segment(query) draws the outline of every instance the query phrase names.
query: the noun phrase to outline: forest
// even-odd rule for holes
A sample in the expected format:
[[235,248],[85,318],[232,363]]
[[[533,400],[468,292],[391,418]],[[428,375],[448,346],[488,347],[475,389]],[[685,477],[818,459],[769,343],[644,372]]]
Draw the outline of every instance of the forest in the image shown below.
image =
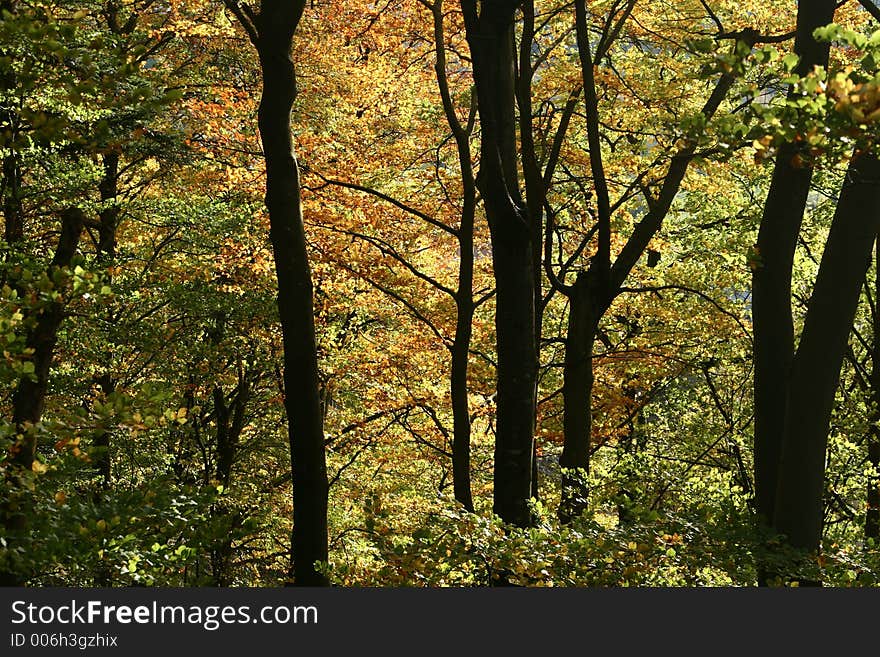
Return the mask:
[[865,0],[0,0],[0,192],[3,221],[0,263],[0,585],[100,587],[298,586],[387,587],[875,586],[880,584],[880,265],[880,6]]

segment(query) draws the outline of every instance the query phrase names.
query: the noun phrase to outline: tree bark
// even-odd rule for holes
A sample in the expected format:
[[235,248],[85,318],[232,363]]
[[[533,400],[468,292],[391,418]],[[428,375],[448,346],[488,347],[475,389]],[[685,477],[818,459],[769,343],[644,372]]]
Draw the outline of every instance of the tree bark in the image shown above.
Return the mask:
[[872,152],[854,156],[841,191],[809,305],[799,346],[793,360],[788,390],[774,519],[774,530],[786,536],[789,545],[815,554],[819,551],[822,533],[824,473],[829,423],[841,366],[874,242],[880,227],[880,161]]
[[[8,246],[21,241],[24,235],[24,219],[22,210],[20,156],[14,144],[19,128],[19,118],[13,97],[5,101],[0,108],[0,126],[4,134],[3,145],[10,150],[2,159],[2,200],[4,219],[4,240]],[[0,87],[6,95],[16,91],[16,75],[11,69],[0,76]],[[16,2],[9,0],[0,1],[0,11],[15,15]]]
[[292,40],[304,8],[304,0],[263,0],[254,26],[258,37],[255,43],[261,64],[263,89],[257,117],[266,165],[266,205],[269,213],[270,231],[278,284],[278,307],[284,345],[284,401],[287,415],[291,458],[293,513],[291,552],[293,584],[306,586],[327,585],[327,578],[315,566],[316,562],[327,562],[328,556],[327,500],[328,490],[314,320],[313,289],[301,209],[299,168],[293,151],[291,113],[297,93],[294,65],[291,54]]

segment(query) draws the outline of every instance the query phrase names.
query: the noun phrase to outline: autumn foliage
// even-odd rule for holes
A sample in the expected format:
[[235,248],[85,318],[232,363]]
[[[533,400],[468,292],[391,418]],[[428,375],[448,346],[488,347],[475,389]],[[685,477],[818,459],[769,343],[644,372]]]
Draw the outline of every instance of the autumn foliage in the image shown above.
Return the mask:
[[684,0],[676,3],[519,1],[391,0],[385,3],[206,0],[0,0],[0,193],[4,226],[0,272],[0,574],[3,584],[86,586],[367,585],[738,585],[828,582],[837,585],[875,585],[880,577],[880,327],[875,208],[880,201],[875,153],[880,106],[880,19],[854,0],[810,16],[793,1]]

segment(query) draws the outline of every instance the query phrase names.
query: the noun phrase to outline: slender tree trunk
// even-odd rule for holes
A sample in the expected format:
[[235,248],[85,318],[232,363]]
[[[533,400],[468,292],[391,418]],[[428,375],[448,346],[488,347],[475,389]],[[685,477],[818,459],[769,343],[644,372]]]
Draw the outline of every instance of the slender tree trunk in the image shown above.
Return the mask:
[[462,182],[462,205],[458,232],[459,257],[458,287],[455,294],[457,310],[455,335],[451,347],[450,396],[453,418],[452,466],[454,496],[469,512],[474,510],[471,487],[471,426],[468,396],[468,369],[473,320],[475,309],[473,294],[474,256],[474,228],[476,208],[476,187],[471,159],[470,140],[473,123],[471,114],[465,126],[459,121],[449,88],[446,67],[446,50],[444,24],[443,0],[436,0],[431,7],[435,42],[435,73],[446,119],[456,143]]
[[299,168],[293,152],[291,113],[296,96],[296,82],[291,50],[293,36],[304,7],[303,0],[264,0],[255,26],[258,36],[256,43],[262,68],[263,90],[259,108],[259,126],[266,164],[266,204],[269,213],[270,231],[278,283],[278,306],[284,346],[284,368],[285,406],[288,418],[291,455],[293,510],[292,551],[292,579],[296,585],[327,585],[327,579],[315,566],[316,562],[326,562],[328,558],[327,500],[328,490],[314,320],[313,289],[301,210]]
[[788,391],[773,529],[786,536],[789,545],[815,554],[819,551],[822,532],[824,475],[829,423],[841,366],[874,242],[880,227],[880,161],[871,152],[853,157],[840,195],[808,308],[801,338],[792,366]]
[[[17,137],[19,118],[12,97],[0,107],[0,126],[4,133],[4,146],[11,149],[2,161],[2,201],[4,220],[4,240],[9,246],[22,241],[24,234],[23,215],[21,197],[21,180],[20,157],[13,144]],[[13,94],[16,88],[16,76],[12,70],[8,70],[0,78],[0,89],[6,94]],[[14,0],[0,0],[0,12],[14,14],[16,7]]]
[[[535,15],[534,0],[526,0],[521,4],[522,14],[522,30],[518,49],[519,55],[516,73],[516,99],[519,110],[519,124],[520,146],[527,209],[532,228],[532,255],[534,272],[534,305],[536,353],[539,360],[543,320],[543,290],[541,272],[542,251],[538,246],[542,243],[544,205],[547,190],[543,177],[534,138],[532,94],[533,71],[531,57],[534,45]],[[539,485],[537,451],[537,435],[533,442],[532,477],[532,498],[539,499]],[[538,383],[536,375],[536,398]]]
[[[874,473],[880,471],[880,415],[880,317],[878,313],[880,309],[880,264],[880,238],[875,243],[875,273],[873,303],[873,339],[871,359],[872,363],[872,369],[870,377],[870,385],[872,400],[872,410],[870,416],[870,426],[867,438],[868,444],[868,461]],[[867,495],[867,508],[865,522],[865,538],[876,540],[880,538],[880,475],[873,474],[868,478]]]
[[21,198],[21,187],[19,158],[17,154],[10,154],[3,158],[3,187],[4,193],[3,202],[4,224],[4,240],[9,246],[21,241],[24,235],[23,216]]
[[588,502],[588,481],[592,419],[591,414],[591,400],[594,378],[592,363],[593,348],[601,312],[596,306],[595,292],[592,288],[593,281],[589,271],[581,271],[567,293],[570,305],[565,346],[565,360],[563,372],[563,414],[564,442],[560,465],[563,469],[560,507],[558,512],[561,522],[566,523],[585,512]]
[[561,522],[569,522],[584,511],[588,504],[588,488],[587,483],[592,420],[591,411],[593,381],[592,352],[599,321],[605,309],[598,307],[597,300],[609,297],[611,264],[611,214],[609,192],[602,158],[598,96],[595,81],[594,62],[589,38],[586,0],[575,0],[574,5],[578,52],[584,89],[584,100],[592,179],[597,205],[597,247],[589,269],[578,274],[575,284],[565,292],[570,304],[563,377],[564,423],[564,445],[560,464],[563,469],[559,515]]
[[529,525],[532,520],[528,502],[532,494],[537,367],[538,361],[535,328],[535,267],[533,229],[519,191],[515,116],[514,13],[520,3],[514,0],[482,2],[479,16],[474,0],[461,0],[472,58],[481,122],[481,164],[476,183],[482,195],[490,231],[496,287],[497,405],[493,511],[506,522],[521,526]]
[[[107,268],[106,279],[108,283],[112,283],[112,266],[116,258],[117,231],[120,209],[117,203],[120,156],[117,152],[109,152],[103,156],[103,166],[104,174],[99,185],[99,192],[103,207],[99,214],[97,260],[100,266]],[[102,431],[95,439],[93,444],[100,449],[96,462],[98,472],[101,477],[103,490],[109,489],[111,478],[111,457],[110,453],[111,431]],[[104,356],[104,371],[95,380],[105,397],[113,394],[116,388],[116,382],[112,375],[112,353],[107,352]],[[112,322],[112,312],[109,318]]]
[[117,202],[118,192],[120,155],[116,152],[108,152],[102,157],[103,174],[99,187],[100,198],[104,206],[99,214],[99,239],[97,253],[98,259],[101,264],[112,265],[116,257],[117,235],[120,208]]
[[[791,283],[793,259],[812,177],[812,168],[797,165],[796,157],[799,147],[790,143],[782,146],[777,157],[756,243],[758,261],[753,273],[752,308],[754,335],[754,397],[755,411],[754,466],[756,511],[763,522],[769,522],[773,517],[784,422],[786,393],[794,350],[794,334],[791,305]],[[832,21],[836,4],[834,0],[806,0],[798,3],[797,30],[794,50],[801,58],[796,70],[803,76],[817,66],[826,67],[828,60],[829,46],[814,39],[812,34],[815,29]]]
[[[245,408],[251,396],[251,384],[248,372],[242,368],[239,372],[238,385],[228,401],[221,387],[215,385],[212,395],[216,425],[215,442],[216,454],[215,479],[228,490],[232,481],[233,467],[238,454],[241,434],[245,425]],[[226,503],[222,502],[213,506],[211,510],[213,518],[228,529],[227,534],[220,538],[211,550],[210,557],[213,586],[229,586],[232,582],[233,537],[232,533],[241,518],[240,513],[229,508]]]
[[466,207],[463,211],[459,239],[460,248],[459,279],[456,301],[457,307],[456,329],[451,351],[450,393],[453,416],[453,433],[452,457],[454,497],[469,511],[474,511],[471,487],[470,465],[471,459],[471,427],[468,397],[468,366],[474,311],[473,290],[473,223],[475,196],[471,194],[465,198]]

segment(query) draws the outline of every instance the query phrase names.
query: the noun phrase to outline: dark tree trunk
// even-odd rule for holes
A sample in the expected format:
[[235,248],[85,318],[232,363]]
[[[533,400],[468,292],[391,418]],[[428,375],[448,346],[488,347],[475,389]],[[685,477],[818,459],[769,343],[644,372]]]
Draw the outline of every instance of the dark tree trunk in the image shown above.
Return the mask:
[[[48,385],[50,371],[58,336],[58,330],[64,318],[64,307],[60,301],[48,303],[39,313],[35,325],[27,334],[27,347],[33,351],[34,376],[21,378],[13,397],[13,423],[22,434],[23,439],[15,458],[16,463],[27,469],[31,467],[35,454],[36,442],[33,436],[24,431],[26,425],[38,423],[42,416]],[[77,248],[83,227],[84,215],[79,208],[69,208],[62,213],[60,239],[50,267],[50,280],[52,271],[69,266]]]
[[601,312],[596,306],[596,297],[592,285],[591,275],[587,271],[579,273],[575,282],[566,293],[569,301],[569,314],[565,346],[565,358],[563,374],[563,414],[564,442],[560,465],[563,469],[559,517],[564,524],[585,512],[588,502],[588,492],[587,479],[589,468],[592,419],[591,414],[591,400],[594,378],[592,363],[592,354]]
[[3,186],[4,194],[3,201],[4,223],[4,240],[9,246],[22,241],[24,234],[24,227],[21,197],[21,185],[19,159],[17,154],[9,154],[3,160]]
[[787,399],[774,519],[774,530],[785,535],[790,546],[814,553],[819,551],[822,533],[824,473],[829,423],[840,370],[872,249],[880,224],[880,161],[871,153],[853,156],[838,202],[808,308],[800,341],[792,366]]
[[[229,402],[220,386],[215,386],[212,395],[216,425],[215,440],[216,462],[214,475],[217,481],[228,490],[232,480],[233,468],[239,449],[241,435],[245,425],[245,408],[251,396],[251,384],[250,373],[240,368],[238,384]],[[220,524],[228,529],[228,533],[217,541],[210,554],[212,584],[218,586],[228,586],[232,583],[233,531],[241,519],[241,515],[222,502],[212,507],[212,515]]]
[[115,152],[109,152],[103,156],[103,175],[98,187],[103,207],[99,214],[99,238],[97,252],[98,261],[102,264],[111,265],[116,258],[117,231],[120,209],[117,203],[118,191],[120,155]]
[[[20,477],[21,471],[31,471],[35,459],[37,444],[37,433],[28,429],[41,421],[48,389],[49,377],[60,326],[65,316],[63,302],[55,301],[48,304],[39,311],[34,326],[27,332],[26,345],[32,352],[31,361],[34,366],[33,375],[21,377],[12,399],[12,423],[18,433],[16,443],[13,449],[12,466],[8,469],[4,485],[6,497],[0,510],[7,539],[12,545],[16,534],[21,535],[27,528],[27,509],[19,491],[22,484]],[[64,211],[61,218],[61,236],[48,272],[50,280],[54,271],[69,266],[78,246],[84,222],[84,215],[79,208],[71,208]],[[21,573],[17,572],[13,564],[6,564],[0,571],[0,585],[9,586],[22,585],[27,578]]]
[[[519,56],[515,82],[516,100],[519,111],[520,148],[526,197],[526,206],[532,229],[532,252],[534,275],[534,308],[536,353],[539,360],[543,323],[543,290],[541,273],[542,255],[540,246],[542,242],[544,205],[546,200],[547,186],[542,172],[534,137],[533,107],[531,93],[534,74],[531,60],[535,34],[535,13],[534,0],[527,0],[521,4],[523,20],[519,48]],[[537,452],[538,448],[537,435],[533,441],[532,478],[532,498],[539,499],[539,482]],[[538,382],[536,375],[536,400]]]
[[[12,150],[2,159],[2,200],[4,219],[4,240],[9,246],[23,240],[24,231],[21,195],[21,182],[20,157],[15,148],[14,142],[18,136],[19,120],[13,96],[0,105],[0,128],[4,134],[3,146]],[[10,69],[0,77],[0,88],[6,94],[13,94],[16,89],[16,77],[14,72]],[[15,13],[16,1],[4,0],[0,2],[0,12]],[[3,52],[9,57],[8,51]]]
[[598,97],[595,82],[593,56],[589,40],[587,8],[585,0],[576,0],[574,4],[578,52],[581,68],[592,180],[597,202],[597,247],[588,270],[579,272],[574,285],[563,290],[569,301],[569,319],[567,328],[563,377],[564,425],[564,444],[560,464],[563,469],[559,518],[565,524],[585,511],[588,504],[588,476],[592,428],[591,402],[593,383],[592,354],[599,321],[605,308],[599,308],[599,299],[603,302],[610,297],[611,244],[611,214],[609,194],[602,157]]
[[[872,400],[871,420],[867,438],[868,444],[868,461],[874,473],[880,470],[880,404],[880,314],[880,295],[880,238],[875,243],[875,274],[873,299],[874,307],[872,311],[873,324],[872,351],[871,356],[872,368],[870,376],[870,387]],[[880,540],[880,476],[872,474],[868,479],[867,494],[867,508],[865,522],[865,537],[869,539]]]
[[528,501],[532,494],[537,366],[538,362],[535,329],[535,287],[536,276],[532,225],[520,194],[518,176],[514,90],[514,14],[520,3],[514,0],[482,2],[479,16],[474,0],[462,0],[469,46],[471,51],[481,124],[481,162],[476,184],[482,195],[490,231],[496,287],[497,408],[494,478],[494,512],[506,522],[521,526],[532,523]]
[[[869,477],[867,492],[867,509],[865,521],[865,537],[877,541],[880,537],[880,476],[874,475]],[[880,469],[880,431],[874,426],[868,442],[868,461],[875,473]],[[873,422],[877,423],[880,419],[875,416]]]
[[[472,285],[473,277],[473,214],[475,198],[472,196],[466,199],[467,208],[463,215],[459,239],[461,255],[459,267],[459,283],[456,295],[457,312],[456,329],[451,351],[450,393],[453,416],[453,441],[452,450],[453,486],[455,499],[469,511],[474,511],[471,487],[470,465],[471,457],[471,427],[468,397],[468,366],[474,309]],[[470,220],[463,219],[470,215]]]
[[299,169],[294,155],[291,128],[291,111],[297,94],[294,66],[291,54],[292,39],[304,8],[304,0],[263,0],[260,13],[255,22],[257,47],[262,69],[263,90],[259,108],[259,126],[266,165],[266,205],[269,213],[270,231],[278,283],[278,306],[284,346],[284,396],[289,425],[293,500],[292,561],[292,580],[297,585],[327,585],[327,578],[315,566],[316,562],[327,562],[328,556],[327,501],[328,491],[314,321],[313,290],[301,209]]
[[[109,152],[103,156],[103,176],[98,188],[103,206],[99,214],[97,260],[99,265],[108,269],[105,274],[108,284],[112,282],[112,266],[115,262],[117,239],[117,227],[119,219],[120,209],[117,203],[119,172],[119,153]],[[109,489],[111,478],[111,456],[110,451],[111,431],[104,431],[95,438],[94,443],[99,449],[96,464],[98,472],[101,477],[103,490]],[[116,383],[111,372],[112,353],[105,353],[104,371],[95,380],[105,397],[115,393]],[[109,319],[112,323],[112,312]]]
[[533,452],[533,438],[535,415],[535,386],[537,371],[537,358],[534,334],[532,285],[533,273],[530,248],[523,248],[523,242],[529,242],[529,232],[524,228],[512,231],[497,226],[493,233],[493,254],[496,282],[496,325],[498,360],[498,384],[494,484],[494,510],[504,521],[523,526],[530,523],[528,501],[532,494]]
[[455,335],[451,347],[450,395],[453,418],[452,468],[454,497],[469,511],[473,511],[470,468],[471,458],[471,426],[468,396],[468,366],[475,304],[473,296],[474,254],[474,226],[476,207],[476,189],[470,147],[472,125],[471,116],[465,126],[459,121],[449,88],[447,75],[443,4],[442,0],[436,0],[432,7],[436,62],[435,71],[445,115],[456,144],[462,183],[462,206],[458,231],[459,257],[458,287],[455,293],[457,311]]
[[[795,157],[799,147],[793,144],[784,144],[778,153],[756,243],[758,260],[753,273],[752,308],[754,335],[754,379],[755,431],[754,448],[755,499],[757,513],[764,523],[773,518],[784,421],[786,391],[794,350],[794,335],[791,305],[791,280],[794,255],[812,176],[812,169],[798,164]],[[817,66],[827,66],[829,45],[817,42],[812,35],[815,29],[832,21],[836,4],[833,0],[809,0],[798,3],[797,30],[795,51],[801,58],[796,71],[803,75]]]

